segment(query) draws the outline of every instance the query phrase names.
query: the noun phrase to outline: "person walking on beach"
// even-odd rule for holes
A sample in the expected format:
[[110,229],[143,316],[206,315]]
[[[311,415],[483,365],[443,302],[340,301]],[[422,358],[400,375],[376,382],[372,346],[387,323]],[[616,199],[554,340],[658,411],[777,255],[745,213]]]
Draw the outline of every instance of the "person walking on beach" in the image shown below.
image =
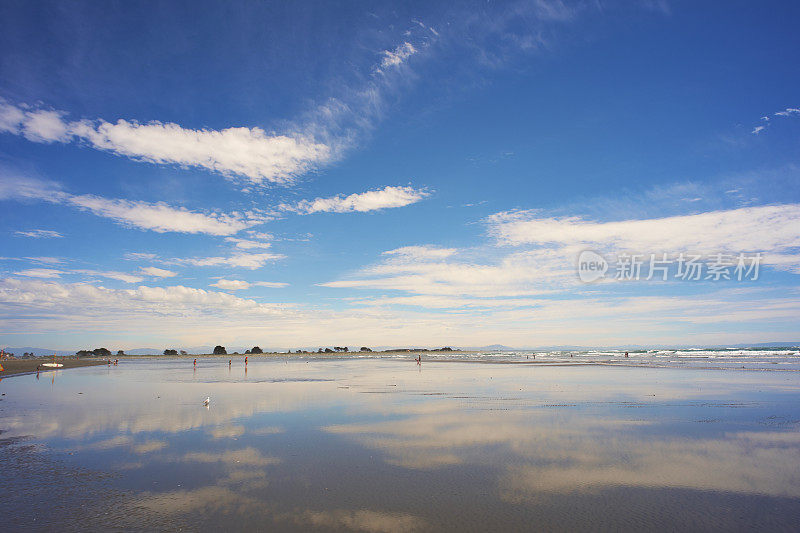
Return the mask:
[[197,363],[196,357],[193,362],[193,364],[196,368],[196,361]]
[[245,364],[246,366],[248,362],[248,358],[246,355],[245,360]]
[[232,364],[232,360],[229,360],[229,368]]

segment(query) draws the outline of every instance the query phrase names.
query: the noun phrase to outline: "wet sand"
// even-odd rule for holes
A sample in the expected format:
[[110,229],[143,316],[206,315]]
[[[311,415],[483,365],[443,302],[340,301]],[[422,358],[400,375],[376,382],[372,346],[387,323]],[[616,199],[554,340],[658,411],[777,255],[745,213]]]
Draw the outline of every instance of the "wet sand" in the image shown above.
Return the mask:
[[800,372],[656,368],[604,365],[565,366],[432,361],[418,365],[404,355],[399,358],[257,357],[228,366],[230,356],[198,359],[196,367],[189,358],[124,359],[117,365],[49,373],[43,380],[30,375],[0,382],[0,462],[4,480],[15,490],[3,492],[3,528],[10,531],[183,530],[200,531],[273,529],[283,531],[638,531],[796,531],[800,518]]
[[32,373],[36,371],[38,365],[41,372],[55,370],[62,370],[72,368],[100,365],[108,364],[106,359],[84,358],[79,359],[75,358],[57,357],[55,362],[65,365],[59,368],[42,367],[42,363],[49,363],[53,362],[53,358],[21,359],[13,359],[0,361],[3,370],[0,374],[0,378],[7,377],[14,375]]

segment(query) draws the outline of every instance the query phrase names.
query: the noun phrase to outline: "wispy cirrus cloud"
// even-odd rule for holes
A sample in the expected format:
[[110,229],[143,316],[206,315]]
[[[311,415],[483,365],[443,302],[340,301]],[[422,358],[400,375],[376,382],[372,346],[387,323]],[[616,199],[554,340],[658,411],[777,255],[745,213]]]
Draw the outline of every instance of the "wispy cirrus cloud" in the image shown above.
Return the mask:
[[[125,259],[137,261],[153,261],[166,265],[185,265],[199,267],[217,267],[217,266],[249,269],[254,270],[260,268],[269,263],[285,259],[286,256],[282,254],[244,251],[235,248],[230,255],[224,256],[213,255],[205,257],[185,257],[163,258],[155,254],[145,253],[125,253]],[[146,269],[152,272],[162,270],[155,267],[141,267],[143,273]]]
[[267,241],[250,239],[246,239],[233,237],[227,237],[224,241],[234,243],[235,247],[239,249],[247,250],[254,249],[267,249],[271,247],[272,243]]
[[244,268],[254,270],[260,268],[269,263],[285,258],[283,254],[261,253],[253,253],[237,252],[227,256],[219,256],[188,258],[177,258],[172,260],[172,262],[201,267],[222,266]]
[[261,221],[248,221],[239,215],[219,214],[207,214],[190,211],[184,208],[177,208],[161,202],[155,203],[117,199],[109,199],[91,195],[70,195],[67,199],[67,203],[99,216],[114,220],[121,224],[157,232],[200,233],[212,235],[228,235],[236,233]]
[[416,48],[409,42],[404,42],[392,50],[385,50],[382,54],[381,64],[379,70],[399,66],[411,56],[417,52]]
[[18,176],[4,172],[0,184],[0,199],[34,200],[70,206],[109,219],[126,226],[163,233],[168,232],[203,234],[222,236],[231,235],[265,221],[265,217],[252,213],[245,214],[201,213],[178,207],[174,207],[162,202],[151,203],[124,199],[111,199],[93,195],[76,195],[64,191],[59,184]]
[[[342,279],[319,284],[324,287],[400,291],[413,295],[494,298],[508,298],[573,290],[579,285],[574,265],[580,252],[588,248],[604,254],[618,253],[663,254],[693,253],[710,254],[762,253],[761,265],[800,274],[800,226],[800,204],[778,205],[741,208],[670,217],[603,222],[588,220],[578,217],[547,217],[536,211],[511,211],[494,214],[487,219],[489,234],[495,241],[477,253],[473,250],[414,246],[384,252],[382,260]],[[389,303],[415,305],[413,300],[395,301]]]
[[15,275],[27,277],[42,278],[59,278],[63,274],[65,274],[65,272],[61,270],[45,268],[36,268],[32,269],[28,269],[16,272]]
[[429,192],[424,189],[418,189],[408,186],[387,186],[381,189],[351,194],[347,196],[341,195],[325,198],[317,198],[313,200],[303,200],[292,206],[286,205],[282,206],[284,210],[305,214],[324,212],[344,213],[349,212],[364,212],[389,208],[403,207],[417,202],[429,196]]
[[189,128],[175,123],[156,120],[142,121],[120,118],[111,121],[101,118],[71,120],[67,111],[0,100],[0,132],[19,136],[36,143],[77,143],[137,161],[200,168],[229,177],[243,179],[255,186],[266,184],[290,185],[301,176],[337,159],[380,119],[387,95],[395,81],[392,77],[377,75],[399,66],[419,50],[412,42],[404,41],[392,50],[383,50],[379,65],[370,70],[372,76],[366,79],[357,75],[360,85],[346,86],[341,94],[325,98],[323,103],[314,106],[295,120],[284,122],[283,132],[269,131],[257,126],[238,126],[221,129]]
[[65,236],[61,233],[53,230],[33,229],[35,230],[19,231],[15,231],[15,235],[23,237],[36,238],[62,238]]
[[753,134],[758,135],[767,129],[772,123],[773,117],[780,117],[784,118],[793,117],[800,117],[800,108],[784,108],[786,109],[774,113],[771,115],[766,115],[761,117],[762,125],[755,126],[751,132]]
[[[340,158],[383,118],[385,107],[403,97],[399,87],[414,81],[407,68],[410,58],[419,57],[442,40],[448,48],[470,51],[480,63],[496,66],[510,53],[542,48],[547,41],[545,29],[572,20],[580,11],[590,11],[583,5],[571,5],[558,1],[512,2],[487,18],[487,11],[480,10],[456,17],[439,31],[419,20],[411,20],[409,28],[391,44],[383,42],[375,50],[372,63],[347,74],[351,80],[336,84],[340,89],[331,94],[319,96],[319,100],[298,116],[275,120],[276,127],[253,124],[214,129],[188,126],[151,117],[71,117],[70,112],[45,106],[0,100],[0,132],[17,135],[36,143],[77,143],[137,161],[202,169],[247,181],[253,185],[274,184],[289,185],[300,177]],[[474,71],[474,62],[467,67]]]
[[388,256],[400,257],[404,259],[415,260],[445,259],[459,252],[454,248],[443,248],[426,245],[424,246],[408,246],[383,252],[383,255]]
[[145,275],[150,276],[161,278],[165,278],[177,276],[176,272],[151,266],[145,267],[140,267],[140,272]]
[[44,256],[33,256],[31,257],[24,257],[23,259],[31,261],[35,263],[54,265],[57,264],[61,264],[65,262],[65,260],[61,258],[56,257]]
[[152,260],[158,258],[157,254],[152,253],[148,252],[129,252],[124,255],[124,259],[134,261]]
[[210,285],[210,286],[226,290],[245,290],[250,288],[253,286],[257,286],[271,288],[282,288],[288,286],[288,283],[278,282],[257,281],[252,283],[242,280],[236,280],[220,279]]
[[780,111],[773,114],[776,116],[788,117],[791,116],[800,116],[800,108],[787,108],[782,111]]
[[117,280],[127,283],[138,283],[144,281],[144,278],[138,275],[123,272],[113,271],[105,271],[86,269],[79,269],[77,270],[73,270],[74,273],[83,274]]
[[325,287],[350,289],[354,288],[404,292],[419,295],[504,298],[546,293],[562,287],[567,283],[575,285],[573,260],[563,253],[550,250],[542,250],[518,252],[498,256],[497,252],[476,258],[469,258],[464,249],[457,254],[448,249],[438,250],[433,247],[426,247],[426,253],[389,253],[384,259],[376,264],[365,267],[347,278],[319,284]]
[[699,252],[708,253],[723,252],[727,253],[760,252],[773,255],[786,254],[800,245],[800,204],[782,204],[713,211],[689,215],[604,222],[586,220],[580,217],[545,217],[535,211],[511,211],[498,213],[488,218],[489,230],[500,244],[515,245],[596,246],[602,250],[659,253]]
[[[44,268],[32,268],[14,272],[14,275],[28,277],[53,279],[65,276],[79,274],[94,277],[99,277],[121,281],[128,283],[138,283],[144,281],[144,278],[140,275],[125,272],[90,269],[66,269]],[[35,264],[54,265],[64,263],[64,261],[58,258],[46,257],[26,257],[24,258],[12,258],[18,260],[25,260],[30,261]]]
[[253,282],[253,286],[257,286],[269,288],[283,288],[289,286],[289,283],[283,282],[273,282],[263,281]]
[[192,127],[160,120],[156,117],[133,118],[71,117],[68,111],[0,99],[0,133],[16,135],[37,143],[76,143],[136,161],[203,169],[247,182],[246,192],[263,185],[290,185],[302,176],[339,159],[382,119],[385,107],[402,96],[397,86],[411,78],[400,66],[429,46],[439,32],[415,20],[414,25],[395,46],[379,51],[377,60],[373,54],[370,64],[345,72],[335,85],[339,88],[328,95],[320,95],[318,101],[295,117],[273,119],[274,127],[265,127],[259,124],[241,125],[218,129]]

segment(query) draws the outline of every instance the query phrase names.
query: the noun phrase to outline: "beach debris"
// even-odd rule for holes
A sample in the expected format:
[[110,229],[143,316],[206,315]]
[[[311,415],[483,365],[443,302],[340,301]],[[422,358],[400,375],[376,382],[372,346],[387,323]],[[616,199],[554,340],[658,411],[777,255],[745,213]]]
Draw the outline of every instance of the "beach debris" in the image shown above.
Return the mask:
[[203,401],[203,405],[207,407],[210,403],[210,397],[208,397]]

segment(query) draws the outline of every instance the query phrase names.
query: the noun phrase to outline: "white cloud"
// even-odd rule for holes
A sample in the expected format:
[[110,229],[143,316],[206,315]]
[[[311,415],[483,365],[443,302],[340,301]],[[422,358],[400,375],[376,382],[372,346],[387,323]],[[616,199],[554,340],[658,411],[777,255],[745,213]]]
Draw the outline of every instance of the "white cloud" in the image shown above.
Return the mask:
[[780,116],[787,117],[794,115],[800,115],[800,109],[798,108],[786,108],[785,110],[781,111],[775,113],[776,116]]
[[431,528],[423,518],[406,513],[400,513],[377,511],[366,509],[351,510],[347,509],[336,509],[329,511],[307,510],[303,512],[298,512],[290,518],[298,525],[312,529],[341,530],[358,531],[370,533],[410,533]]
[[19,236],[34,238],[61,238],[65,236],[57,231],[38,229],[34,230],[22,231],[16,231],[15,234]]
[[64,320],[75,319],[79,324],[81,319],[65,310],[79,309],[82,316],[94,316],[102,318],[111,318],[112,314],[119,317],[124,321],[130,318],[130,313],[152,316],[167,315],[186,318],[187,312],[197,316],[210,314],[246,312],[256,316],[283,313],[284,307],[271,304],[262,304],[251,300],[239,298],[229,294],[182,286],[158,287],[140,286],[134,289],[112,289],[85,283],[62,283],[53,281],[7,278],[0,280],[0,303],[22,305],[36,310],[59,309],[66,311],[60,316]]
[[[244,178],[249,185],[258,186],[266,183],[291,184],[300,176],[335,161],[356,144],[359,137],[382,119],[387,104],[400,96],[394,85],[405,76],[397,68],[431,40],[431,34],[438,35],[431,27],[416,46],[406,40],[392,50],[383,51],[367,77],[354,72],[349,83],[340,79],[336,84],[340,89],[295,119],[284,122],[280,131],[270,131],[257,127],[232,127],[220,129],[190,128],[179,124],[154,120],[145,123],[130,119],[116,118],[109,121],[102,118],[70,120],[66,112],[0,100],[0,131],[22,136],[34,142],[74,142],[138,161],[160,164],[169,164],[206,169],[229,177]],[[383,73],[383,69],[394,69],[396,76],[375,75]]]
[[596,246],[602,250],[647,253],[675,253],[684,252],[707,253],[729,253],[762,252],[780,254],[800,245],[800,204],[783,204],[707,212],[698,214],[649,219],[600,222],[585,220],[579,217],[556,218],[540,216],[536,211],[520,211],[502,212],[489,217],[490,232],[502,244],[515,245],[530,244],[542,246]]
[[303,200],[293,207],[284,205],[285,209],[304,214],[320,212],[334,212],[338,213],[353,212],[364,212],[388,208],[403,207],[417,202],[430,195],[425,189],[415,189],[411,187],[397,186],[388,186],[383,189],[369,191],[362,193],[355,193],[345,197],[341,195],[327,198],[317,198],[313,201]]
[[0,260],[5,261],[28,261],[33,263],[40,264],[52,265],[61,264],[65,262],[65,260],[57,257],[41,256],[12,257],[4,257],[0,256]]
[[39,268],[35,269],[28,269],[17,272],[14,274],[20,276],[42,278],[58,278],[66,272],[57,269]]
[[204,267],[209,266],[226,266],[253,269],[257,269],[262,267],[267,263],[285,258],[283,254],[259,253],[249,253],[239,252],[227,257],[220,256],[200,258],[177,258],[172,261],[187,264],[194,266]]
[[24,119],[20,126],[22,133],[29,141],[50,143],[53,142],[67,142],[70,136],[68,124],[62,120],[63,112],[43,110],[26,111]]
[[275,282],[260,281],[252,283],[254,284],[252,285],[270,288],[283,288],[288,286],[290,284],[283,282]]
[[261,232],[253,230],[249,230],[245,233],[251,237],[249,238],[265,241],[269,241],[274,239],[274,235],[265,232]]
[[[391,308],[376,301],[366,307],[336,310],[317,305],[311,307],[263,303],[225,293],[180,286],[160,288],[111,289],[91,284],[17,278],[0,279],[0,321],[2,332],[21,331],[78,336],[87,343],[117,344],[109,340],[146,331],[152,339],[160,339],[163,345],[234,344],[250,337],[255,345],[266,334],[276,345],[404,345],[410,340],[427,346],[491,344],[501,337],[505,344],[516,346],[563,344],[565,339],[574,344],[610,345],[696,342],[700,344],[791,340],[796,338],[796,317],[800,307],[796,297],[769,288],[752,294],[729,291],[695,296],[635,297],[603,296],[588,294],[518,299],[518,305],[486,306],[471,302],[470,307],[444,301],[435,302],[431,299],[406,304],[438,309],[434,311]],[[729,331],[730,325],[739,323],[770,328],[769,338],[746,331]],[[685,329],[691,324],[703,326],[697,334],[697,328]]]
[[[404,76],[397,68],[430,42],[431,34],[438,35],[431,27],[417,44],[412,44],[409,38],[393,49],[381,52],[378,62],[369,69],[370,76],[353,73],[351,82],[341,79],[337,80],[337,91],[294,119],[284,122],[281,131],[270,131],[257,127],[232,127],[220,129],[190,128],[179,124],[154,120],[147,122],[119,118],[109,121],[102,118],[70,120],[66,112],[0,100],[0,131],[21,136],[35,142],[75,142],[138,161],[201,168],[230,177],[243,178],[256,187],[265,183],[291,184],[300,176],[335,161],[356,144],[359,137],[383,118],[386,106],[400,96],[395,86]],[[395,76],[375,75],[382,73],[384,68],[395,70]]]
[[405,259],[420,261],[434,259],[445,259],[457,253],[457,249],[451,248],[441,248],[430,246],[409,246],[383,252],[384,255],[397,256],[401,257]]
[[267,466],[279,463],[280,459],[274,457],[262,455],[260,451],[254,448],[245,448],[237,450],[230,450],[223,454],[204,452],[191,452],[184,454],[181,458],[182,461],[190,462],[213,463],[223,463],[245,467]]
[[184,208],[176,208],[160,202],[154,204],[138,201],[107,199],[91,195],[69,196],[67,202],[79,208],[133,227],[160,232],[200,233],[212,235],[230,235],[253,225],[253,221],[247,221],[236,215],[216,214],[205,214],[190,211]]
[[[444,296],[463,299],[463,306],[480,307],[497,307],[492,303],[473,299],[478,298],[506,299],[502,306],[514,307],[508,298],[575,291],[580,287],[574,266],[581,250],[592,249],[603,254],[621,253],[668,254],[672,257],[682,252],[708,255],[718,253],[734,254],[762,252],[761,266],[800,273],[800,255],[796,251],[800,246],[800,204],[754,207],[654,219],[601,222],[586,220],[579,217],[546,217],[534,211],[518,211],[498,213],[488,218],[490,234],[496,238],[497,247],[461,250],[428,246],[412,246],[384,252],[383,260],[342,279],[319,284],[330,288],[399,291],[432,299],[380,299],[381,304],[441,306]],[[515,302],[519,305],[540,305],[533,302]],[[503,246],[516,246],[511,252]]]
[[319,284],[323,286],[335,288],[360,288],[381,290],[404,291],[412,294],[491,297],[509,297],[544,293],[563,286],[568,283],[574,285],[576,281],[573,258],[562,251],[548,250],[538,250],[512,253],[495,260],[493,253],[484,253],[480,260],[474,262],[454,257],[448,251],[437,256],[435,252],[428,255],[420,254],[391,254],[381,263],[363,268],[352,278]]
[[261,128],[235,127],[218,130],[184,128],[177,124],[154,121],[145,124],[120,119],[114,124],[101,119],[74,121],[65,120],[66,112],[31,108],[0,101],[0,131],[21,135],[33,142],[69,142],[76,140],[115,154],[153,163],[200,167],[226,175],[244,176],[254,183],[266,181],[276,183],[289,183],[296,177],[332,159],[331,148],[304,134],[282,135],[267,132]]
[[408,42],[404,42],[398,46],[392,51],[387,50],[383,51],[382,56],[381,64],[380,68],[383,69],[390,67],[395,67],[400,65],[409,57],[417,52],[414,46]]
[[124,258],[128,260],[133,260],[137,261],[144,260],[152,260],[157,258],[157,255],[153,253],[139,252],[129,252],[124,255]]
[[36,263],[50,264],[51,265],[64,263],[65,261],[61,258],[45,256],[36,256],[34,257],[27,257],[23,258]]
[[120,281],[127,283],[138,283],[143,281],[145,279],[140,276],[128,273],[113,271],[103,271],[82,269],[80,270],[73,270],[74,273],[86,274],[92,276],[97,276]]
[[172,271],[150,266],[145,267],[140,267],[141,273],[148,276],[152,276],[162,278],[172,277],[177,276],[177,273]]
[[20,134],[20,126],[26,119],[24,112],[19,108],[15,106],[7,104],[5,101],[0,101],[0,132]]
[[[783,110],[773,113],[773,116],[778,117],[800,117],[800,108],[787,108]],[[751,133],[757,135],[763,131],[769,126],[771,126],[770,117],[768,116],[762,116],[760,120],[764,121],[764,125],[754,127]]]
[[210,286],[226,290],[242,290],[249,289],[251,285],[247,282],[242,280],[233,280],[221,279],[214,283]]
[[244,239],[232,237],[227,237],[225,241],[235,243],[235,247],[241,249],[247,250],[252,249],[267,249],[271,247],[271,243],[269,242],[255,240],[249,239]]
[[196,233],[225,236],[234,234],[244,229],[261,223],[265,220],[262,215],[254,213],[241,214],[201,213],[190,211],[184,208],[170,206],[162,202],[152,203],[119,199],[110,199],[92,195],[74,195],[61,190],[57,184],[2,173],[4,178],[0,182],[0,199],[37,200],[58,204],[69,205],[96,215],[114,220],[126,226],[163,233],[167,232]]

